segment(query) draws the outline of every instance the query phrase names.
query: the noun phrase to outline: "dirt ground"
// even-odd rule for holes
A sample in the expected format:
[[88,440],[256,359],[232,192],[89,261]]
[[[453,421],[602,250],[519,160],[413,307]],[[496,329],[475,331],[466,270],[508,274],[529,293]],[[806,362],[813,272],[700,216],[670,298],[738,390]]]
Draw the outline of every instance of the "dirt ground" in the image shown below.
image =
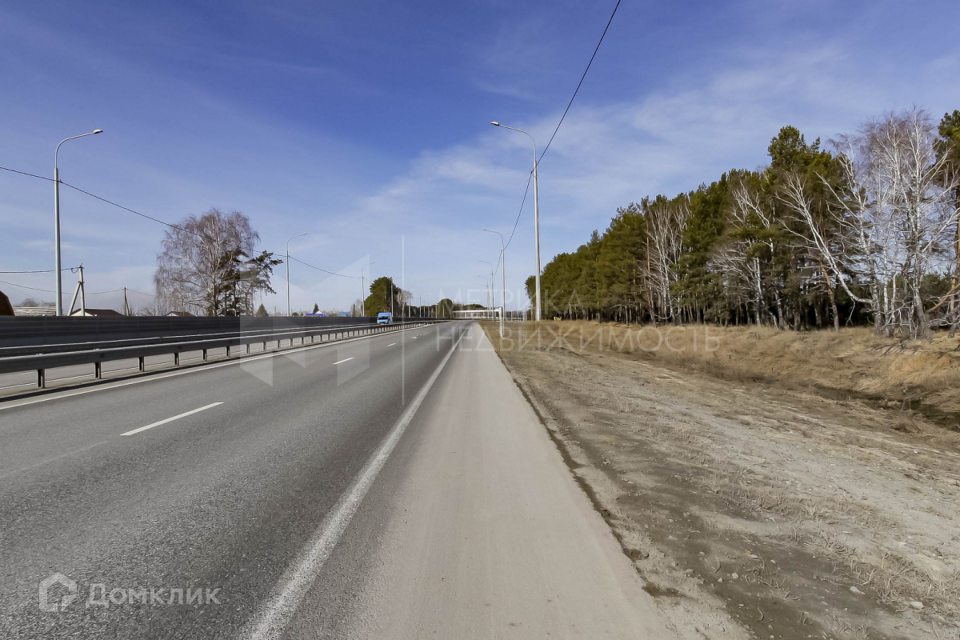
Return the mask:
[[883,408],[865,401],[831,400],[813,392],[744,381],[734,382],[636,352],[551,338],[565,323],[542,324],[540,340],[532,339],[532,324],[508,323],[507,339],[501,343],[494,325],[486,324],[487,335],[557,443],[578,480],[608,522],[664,614],[683,638],[960,638],[960,435],[908,410]]

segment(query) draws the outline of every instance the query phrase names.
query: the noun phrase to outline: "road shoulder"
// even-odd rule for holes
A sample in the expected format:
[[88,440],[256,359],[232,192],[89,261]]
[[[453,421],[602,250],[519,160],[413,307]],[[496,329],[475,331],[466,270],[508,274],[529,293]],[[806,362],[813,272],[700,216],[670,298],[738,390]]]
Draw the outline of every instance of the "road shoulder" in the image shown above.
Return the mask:
[[448,637],[493,638],[564,637],[661,638],[679,637],[659,616],[655,604],[604,522],[571,475],[562,458],[477,325],[472,326],[470,335],[420,410],[411,429],[417,437],[400,481],[393,489],[392,505],[358,600],[365,604],[350,623],[349,637]]

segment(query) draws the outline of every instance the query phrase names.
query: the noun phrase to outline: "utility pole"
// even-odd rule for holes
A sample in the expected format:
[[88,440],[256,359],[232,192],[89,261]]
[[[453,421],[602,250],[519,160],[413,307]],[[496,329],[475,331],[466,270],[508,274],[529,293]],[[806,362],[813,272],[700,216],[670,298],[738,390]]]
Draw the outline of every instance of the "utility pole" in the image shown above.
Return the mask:
[[86,307],[85,306],[85,286],[83,274],[83,267],[81,264],[78,268],[79,274],[79,278],[67,315],[72,315],[74,306],[79,296],[81,307],[81,315],[85,316]]
[[502,305],[500,317],[500,336],[502,339],[504,332],[504,318],[506,310],[505,297],[505,251],[503,235],[498,232],[484,228],[483,231],[497,234],[500,238],[501,242],[501,254],[500,265],[502,277]]
[[127,294],[127,289],[128,288],[124,287],[124,316],[130,316],[131,314]]
[[372,266],[376,262],[372,262],[368,264],[361,267],[361,317],[365,317],[365,291],[363,275],[363,269],[369,266]]

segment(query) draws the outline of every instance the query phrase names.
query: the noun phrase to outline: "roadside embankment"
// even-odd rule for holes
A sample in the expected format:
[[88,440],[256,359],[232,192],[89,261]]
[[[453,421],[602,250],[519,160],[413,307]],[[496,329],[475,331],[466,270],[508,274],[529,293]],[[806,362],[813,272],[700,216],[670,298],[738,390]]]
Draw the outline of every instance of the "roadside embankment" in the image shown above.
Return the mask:
[[[767,383],[790,389],[813,391],[837,400],[860,400],[878,407],[919,412],[933,422],[949,429],[960,431],[960,340],[949,338],[945,332],[936,332],[931,340],[907,340],[878,336],[869,328],[849,328],[839,331],[797,332],[755,327],[671,326],[604,324],[593,322],[554,322],[540,324],[541,336],[525,333],[525,339],[545,344],[564,344],[581,351],[615,351],[669,366],[682,366],[726,381]],[[902,426],[905,431],[915,428],[906,421]]]
[[960,499],[960,434],[910,409],[901,392],[923,390],[922,403],[935,402],[945,412],[956,399],[948,387],[958,368],[946,338],[918,344],[879,339],[858,330],[838,334],[788,334],[754,329],[660,328],[660,345],[653,329],[565,322],[533,324],[509,323],[503,341],[492,323],[484,327],[507,367],[540,416],[574,474],[614,532],[667,618],[696,622],[696,632],[707,638],[725,638],[740,626],[758,638],[956,638],[960,632]]

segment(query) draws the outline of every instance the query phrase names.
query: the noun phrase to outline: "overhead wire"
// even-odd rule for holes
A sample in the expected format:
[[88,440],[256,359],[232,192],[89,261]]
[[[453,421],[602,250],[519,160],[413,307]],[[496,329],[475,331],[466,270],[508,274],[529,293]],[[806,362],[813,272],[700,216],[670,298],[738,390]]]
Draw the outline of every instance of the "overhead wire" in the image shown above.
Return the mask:
[[56,293],[55,291],[26,286],[6,281],[0,281],[0,284],[3,284],[11,286],[15,288],[48,293]]
[[355,279],[360,279],[360,276],[351,276],[335,272],[315,266],[311,264],[305,262],[293,256],[289,256],[290,260],[297,262],[303,265],[328,274],[344,278]]
[[[73,185],[60,180],[60,184],[107,204],[143,218],[171,228],[190,233],[202,239],[209,239],[204,235],[186,228],[181,225],[174,224],[135,210],[103,197]],[[56,181],[52,178],[43,176],[6,167],[0,166],[1,170],[52,182]],[[303,262],[304,265],[332,275],[350,278],[360,278],[357,276],[348,276],[317,267]],[[38,271],[6,272],[1,273],[35,273],[52,272],[56,270],[36,270]]]
[[560,128],[577,95],[604,39],[615,15],[620,5],[621,0],[617,0],[616,4],[596,46],[571,98],[566,107],[554,131],[540,155],[537,162],[538,164],[546,153]]
[[[536,161],[537,166],[546,153],[553,141],[573,103],[592,65],[602,43],[617,12],[622,0],[617,0],[613,10],[585,69],[556,127]],[[507,242],[504,246],[504,250],[510,245],[516,231],[529,191],[530,186],[533,176],[532,169],[529,174],[523,197],[513,229]]]

